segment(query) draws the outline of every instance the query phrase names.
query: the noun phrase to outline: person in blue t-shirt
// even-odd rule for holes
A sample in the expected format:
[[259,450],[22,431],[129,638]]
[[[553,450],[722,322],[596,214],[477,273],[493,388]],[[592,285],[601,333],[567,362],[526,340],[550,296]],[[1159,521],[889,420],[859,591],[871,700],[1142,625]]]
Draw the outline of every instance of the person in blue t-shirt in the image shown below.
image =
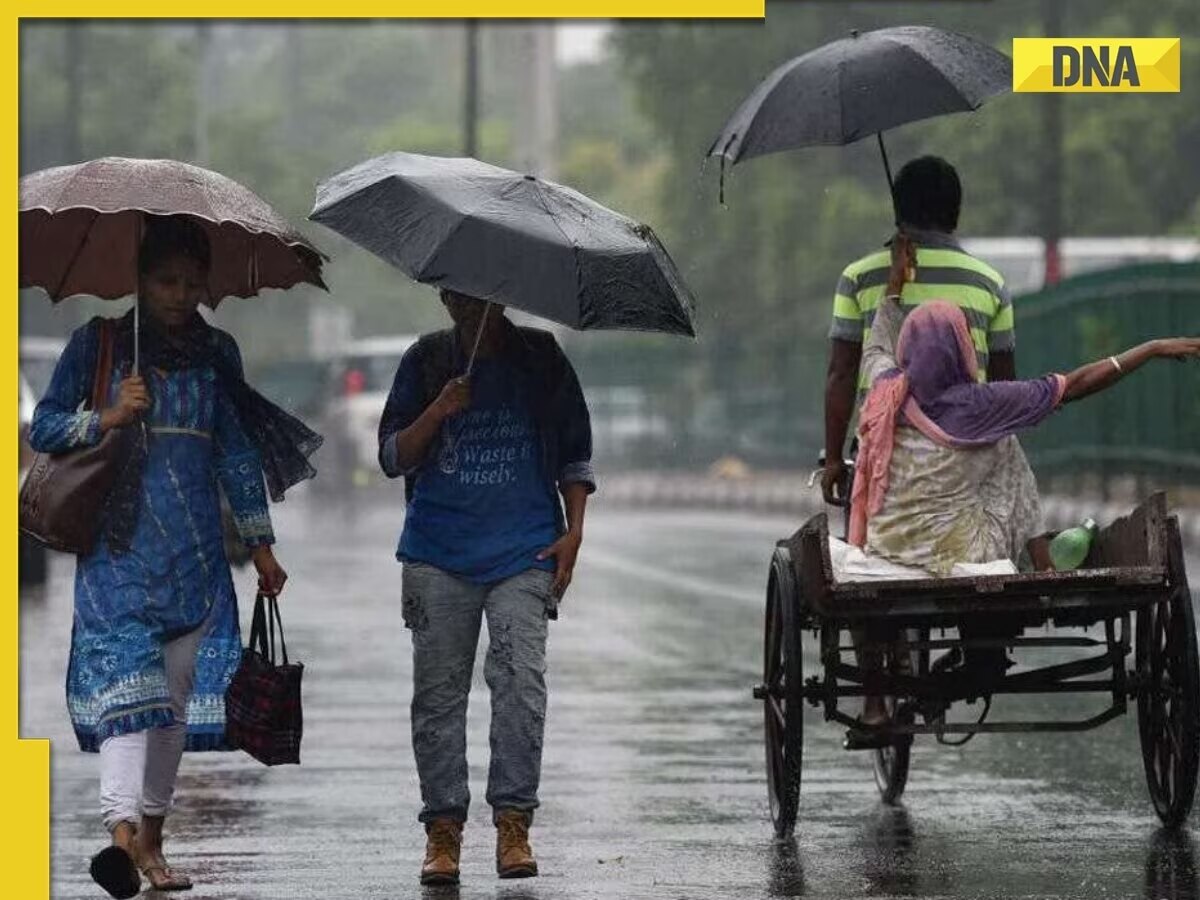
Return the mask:
[[482,617],[487,616],[489,641],[484,673],[492,699],[491,751],[487,796],[497,830],[497,869],[500,877],[526,877],[538,874],[528,837],[539,784],[546,703],[545,658],[547,626],[571,580],[581,542],[587,497],[595,490],[590,422],[586,402],[571,364],[549,332],[513,326],[500,306],[444,290],[441,296],[455,327],[422,337],[402,358],[379,426],[380,464],[389,477],[405,476],[408,509],[396,556],[402,563],[402,610],[413,641],[412,738],[420,780],[428,845],[420,879],[425,884],[458,883],[461,836],[470,803],[465,732],[467,703]]

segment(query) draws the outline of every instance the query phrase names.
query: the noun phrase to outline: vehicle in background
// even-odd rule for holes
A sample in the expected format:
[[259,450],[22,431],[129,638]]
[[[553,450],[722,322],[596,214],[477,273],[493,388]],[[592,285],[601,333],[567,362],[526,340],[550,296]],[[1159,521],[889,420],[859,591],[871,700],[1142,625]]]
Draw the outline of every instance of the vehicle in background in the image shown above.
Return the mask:
[[[1065,278],[1094,271],[1147,262],[1190,262],[1200,259],[1200,240],[1188,237],[1089,237],[1085,238],[1064,238],[1059,242],[1060,277]],[[992,266],[1003,275],[1009,292],[1014,296],[1039,290],[1043,287],[1045,271],[1045,241],[1039,237],[963,238],[963,248]]]
[[[23,483],[34,454],[28,443],[28,431],[37,402],[44,395],[66,343],[63,338],[42,336],[22,336],[19,340],[19,385],[18,408],[19,441],[18,460],[19,464],[18,487]],[[45,582],[48,570],[49,550],[22,531],[18,538],[18,571],[20,585],[36,585]]]
[[19,467],[22,477],[32,460],[33,452],[28,443],[28,432],[38,399],[29,382],[24,372],[19,370],[18,375],[18,408],[19,430]]
[[596,458],[605,460],[608,465],[636,465],[671,452],[672,427],[661,411],[655,409],[649,394],[644,388],[634,385],[585,387],[593,437],[593,451]]
[[255,367],[250,376],[252,383],[262,394],[294,415],[308,422],[315,422],[322,416],[332,395],[331,365],[328,361],[313,359],[296,359],[270,362]]
[[[330,361],[308,357],[296,359],[273,360],[250,365],[247,378],[262,395],[302,420],[315,430],[324,434],[324,417],[332,394]],[[222,492],[221,509],[226,557],[233,567],[243,568],[251,562],[251,556],[241,539],[228,501]],[[321,449],[314,461],[320,476],[314,484],[328,478],[325,461],[327,450]],[[326,448],[330,442],[326,436]]]
[[[23,483],[34,455],[28,443],[28,433],[38,398],[23,369],[18,371],[18,422],[19,430],[18,459],[19,463],[18,490]],[[47,578],[48,552],[45,547],[23,532],[18,533],[18,572],[20,585],[42,584]]]
[[48,387],[55,367],[66,345],[66,341],[62,338],[42,336],[21,336],[19,340],[19,363],[22,374],[35,398],[41,399]]
[[327,488],[338,489],[345,486],[368,485],[378,471],[378,427],[401,357],[417,340],[417,335],[393,335],[355,340],[347,343],[331,362],[333,393],[321,421],[326,441],[322,454],[324,464],[332,476],[322,484]]

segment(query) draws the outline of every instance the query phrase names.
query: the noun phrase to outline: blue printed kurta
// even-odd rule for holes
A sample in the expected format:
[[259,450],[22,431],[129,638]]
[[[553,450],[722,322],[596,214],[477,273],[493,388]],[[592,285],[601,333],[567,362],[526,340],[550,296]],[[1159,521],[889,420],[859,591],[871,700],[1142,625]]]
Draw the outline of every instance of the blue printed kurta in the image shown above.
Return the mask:
[[[224,491],[243,539],[250,547],[274,542],[258,452],[242,430],[230,399],[219,390],[215,370],[208,367],[170,371],[144,370],[153,406],[144,419],[150,430],[150,448],[142,484],[142,501],[130,551],[113,555],[102,536],[92,554],[77,558],[73,634],[66,688],[68,708],[81,749],[95,752],[106,737],[169,724],[173,721],[162,656],[162,643],[202,625],[207,629],[198,651],[194,691],[188,706],[187,750],[224,749],[224,693],[242,654],[236,599],[229,564],[224,553],[219,489]],[[99,414],[79,408],[90,395],[99,347],[99,318],[73,333],[31,423],[30,442],[36,451],[57,452],[93,444],[100,440]],[[230,335],[214,329],[215,349],[242,370],[238,347]],[[109,396],[114,403],[121,379],[131,374],[131,360],[116,358]]]

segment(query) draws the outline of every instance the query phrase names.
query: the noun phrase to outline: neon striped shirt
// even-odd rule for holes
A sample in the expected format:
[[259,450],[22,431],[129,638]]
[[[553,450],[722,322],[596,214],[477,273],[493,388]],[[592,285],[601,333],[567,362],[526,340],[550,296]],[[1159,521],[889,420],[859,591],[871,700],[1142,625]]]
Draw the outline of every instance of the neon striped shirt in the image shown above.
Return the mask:
[[[911,229],[906,229],[917,245],[917,262],[914,281],[906,284],[901,293],[902,304],[907,310],[935,298],[953,303],[966,313],[979,364],[980,380],[985,380],[990,352],[1011,352],[1015,347],[1014,314],[1011,299],[1000,274],[990,266],[970,254],[948,233]],[[884,296],[891,263],[890,248],[884,248],[849,264],[842,273],[835,294],[830,338],[862,343],[868,339],[877,308]],[[866,374],[860,372],[859,389],[861,395],[870,387],[864,381]]]

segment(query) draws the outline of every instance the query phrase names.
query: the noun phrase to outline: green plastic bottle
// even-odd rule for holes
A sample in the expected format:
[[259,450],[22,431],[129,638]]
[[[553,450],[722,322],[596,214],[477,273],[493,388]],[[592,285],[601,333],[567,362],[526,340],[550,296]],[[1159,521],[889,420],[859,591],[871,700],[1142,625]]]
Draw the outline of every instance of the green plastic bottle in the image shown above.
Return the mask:
[[1061,532],[1049,543],[1049,555],[1056,571],[1067,571],[1077,569],[1086,559],[1098,531],[1097,523],[1089,518],[1080,526],[1076,526]]

